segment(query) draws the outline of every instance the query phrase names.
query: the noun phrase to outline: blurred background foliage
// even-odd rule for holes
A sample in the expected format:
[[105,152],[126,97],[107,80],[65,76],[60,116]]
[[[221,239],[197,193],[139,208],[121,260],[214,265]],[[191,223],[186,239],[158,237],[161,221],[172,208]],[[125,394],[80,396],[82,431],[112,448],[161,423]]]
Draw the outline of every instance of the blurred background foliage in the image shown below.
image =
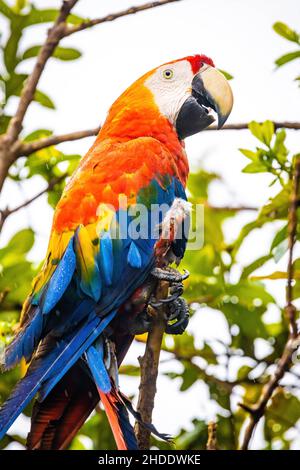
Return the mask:
[[[165,372],[170,379],[181,378],[180,392],[184,392],[197,381],[204,382],[208,388],[209,399],[217,404],[217,440],[219,449],[236,449],[247,414],[238,404],[241,400],[250,405],[256,402],[263,386],[274,371],[274,363],[280,356],[288,336],[288,327],[283,310],[276,323],[270,323],[266,314],[270,305],[278,305],[266,288],[265,280],[286,279],[286,272],[275,271],[266,276],[255,276],[256,270],[272,259],[277,263],[287,251],[287,217],[295,155],[291,155],[285,143],[285,129],[275,130],[272,121],[262,123],[250,122],[249,129],[253,136],[253,146],[249,149],[239,149],[245,157],[244,172],[253,173],[253,186],[256,173],[264,172],[272,175],[272,184],[278,184],[278,192],[264,206],[253,212],[253,220],[245,225],[233,243],[227,244],[224,234],[224,222],[234,217],[240,208],[216,208],[211,206],[209,198],[210,185],[221,176],[200,169],[190,176],[188,188],[191,202],[203,204],[205,208],[204,229],[204,247],[196,252],[187,252],[183,264],[191,274],[185,285],[185,297],[189,303],[192,316],[201,315],[201,306],[209,306],[222,315],[230,336],[228,343],[217,341],[204,341],[201,347],[196,346],[193,334],[189,332],[177,337],[165,337],[163,348],[167,355],[181,364],[181,372]],[[0,133],[4,133],[11,117],[6,111],[10,97],[19,95],[27,75],[18,73],[18,64],[37,55],[41,45],[36,44],[20,54],[20,45],[24,31],[39,23],[50,24],[58,13],[55,9],[40,10],[27,1],[16,1],[12,8],[0,0],[0,13],[10,21],[10,35],[4,43],[1,39],[1,73],[0,77],[2,109],[0,120]],[[2,346],[10,341],[17,324],[22,304],[38,267],[30,261],[29,253],[35,242],[35,234],[30,227],[14,235],[6,246],[0,248],[0,338]],[[292,431],[297,429],[300,413],[300,402],[297,393],[300,383],[300,376],[296,364],[285,376],[273,397],[263,420],[263,441],[266,449],[289,449],[292,441]],[[81,155],[66,155],[53,146],[18,159],[10,171],[9,177],[17,185],[35,175],[42,177],[48,188],[48,203],[54,208],[60,197],[66,181],[78,164]],[[100,406],[88,420],[71,444],[71,449],[113,449],[115,445],[104,414]],[[274,237],[268,251],[241,271],[237,280],[235,274],[240,246],[253,231],[261,229],[265,224],[274,224]],[[207,424],[196,415],[188,429],[181,429],[174,441],[177,449],[204,449],[207,441]],[[278,67],[300,58],[300,35],[279,21],[274,26],[275,32],[299,48],[275,60]],[[23,365],[0,377],[0,402],[4,401],[23,372]],[[71,48],[58,47],[53,54],[53,60],[71,61],[81,57],[81,51]],[[42,106],[55,110],[55,104],[45,91],[37,90],[35,100]],[[294,298],[300,297],[300,259],[295,259]],[[38,129],[23,138],[27,142],[52,135],[50,129]],[[24,443],[24,438],[17,435],[7,435],[0,445],[2,449],[12,442]],[[133,365],[123,365],[121,374],[139,376],[139,369]],[[257,339],[268,346],[266,355],[257,354]],[[153,446],[162,449],[170,448],[168,444],[153,439]],[[70,15],[68,21],[75,24],[82,20],[78,16]],[[145,337],[138,337],[137,341],[144,342]],[[29,416],[30,408],[24,413]]]

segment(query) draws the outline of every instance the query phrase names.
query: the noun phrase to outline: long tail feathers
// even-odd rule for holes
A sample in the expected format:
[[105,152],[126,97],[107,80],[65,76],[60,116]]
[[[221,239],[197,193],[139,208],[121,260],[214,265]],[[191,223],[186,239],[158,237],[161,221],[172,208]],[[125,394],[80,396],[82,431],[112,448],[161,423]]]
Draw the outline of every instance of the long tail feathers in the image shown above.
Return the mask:
[[99,389],[98,389],[100,397],[110,424],[118,449],[119,450],[138,450],[138,447],[133,428],[130,423],[128,414],[127,409],[114,385],[113,384],[112,389],[109,393],[105,394]]
[[[115,385],[118,377],[110,378],[104,362],[104,348],[103,339],[99,338],[86,352],[85,356],[97,387],[103,405],[111,427],[117,446],[119,450],[134,450],[138,449],[136,440],[132,425],[130,423],[127,409]],[[110,359],[110,366],[117,375],[117,370],[112,367],[116,360],[114,354]]]
[[104,318],[94,317],[83,326],[79,325],[65,340],[56,341],[52,337],[50,341],[44,340],[39,349],[36,356],[29,367],[26,376],[19,383],[10,397],[0,410],[0,439],[3,437],[11,425],[40,389],[40,399],[43,400],[70,368],[80,357],[84,352],[97,338],[114,316],[116,312],[114,311]]

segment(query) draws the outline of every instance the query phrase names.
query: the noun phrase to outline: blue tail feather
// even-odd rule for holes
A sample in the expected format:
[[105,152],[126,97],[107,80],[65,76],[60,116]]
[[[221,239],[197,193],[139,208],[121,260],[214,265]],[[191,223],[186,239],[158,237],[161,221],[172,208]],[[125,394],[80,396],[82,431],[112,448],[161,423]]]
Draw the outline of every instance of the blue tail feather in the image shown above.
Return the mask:
[[61,378],[95,340],[111,320],[116,312],[114,311],[103,319],[91,314],[85,325],[80,325],[64,340],[57,339],[56,347],[53,347],[53,337],[49,349],[49,342],[46,338],[39,348],[36,358],[32,362],[25,377],[19,383],[10,397],[0,410],[0,440],[18,416],[40,390],[40,399],[45,398],[50,391],[57,383]]
[[100,337],[94,344],[87,349],[85,354],[87,362],[92,373],[94,379],[97,386],[102,392],[107,393],[111,390],[111,384],[109,376],[103,360],[104,352],[103,338]]

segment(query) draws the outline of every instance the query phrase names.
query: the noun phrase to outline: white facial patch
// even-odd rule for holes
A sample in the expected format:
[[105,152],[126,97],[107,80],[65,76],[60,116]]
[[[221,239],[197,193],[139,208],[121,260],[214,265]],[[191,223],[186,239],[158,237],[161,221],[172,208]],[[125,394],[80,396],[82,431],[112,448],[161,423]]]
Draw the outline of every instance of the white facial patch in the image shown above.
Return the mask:
[[150,89],[154,96],[156,104],[159,108],[161,113],[166,116],[169,121],[174,125],[179,112],[186,99],[190,96],[191,92],[192,81],[194,76],[192,70],[191,65],[188,60],[184,60],[170,64],[167,64],[158,68],[153,75],[152,75],[146,80],[145,85]]

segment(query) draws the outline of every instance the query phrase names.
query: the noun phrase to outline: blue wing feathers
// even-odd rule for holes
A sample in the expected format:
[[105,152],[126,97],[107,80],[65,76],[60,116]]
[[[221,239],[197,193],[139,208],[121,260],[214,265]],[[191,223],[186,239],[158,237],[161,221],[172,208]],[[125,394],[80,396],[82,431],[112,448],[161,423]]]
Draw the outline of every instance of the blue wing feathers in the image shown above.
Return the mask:
[[45,294],[42,297],[42,314],[48,314],[52,310],[61,298],[69,285],[73,276],[75,270],[76,264],[76,258],[73,246],[73,236],[66,249],[64,254],[52,276],[46,288]]
[[142,260],[141,255],[138,248],[137,247],[134,242],[131,242],[128,252],[127,260],[129,265],[133,268],[140,269],[142,266]]
[[100,239],[100,244],[99,261],[101,270],[106,286],[112,286],[113,270],[114,263],[113,250],[113,246],[111,237],[109,232],[102,232]]

